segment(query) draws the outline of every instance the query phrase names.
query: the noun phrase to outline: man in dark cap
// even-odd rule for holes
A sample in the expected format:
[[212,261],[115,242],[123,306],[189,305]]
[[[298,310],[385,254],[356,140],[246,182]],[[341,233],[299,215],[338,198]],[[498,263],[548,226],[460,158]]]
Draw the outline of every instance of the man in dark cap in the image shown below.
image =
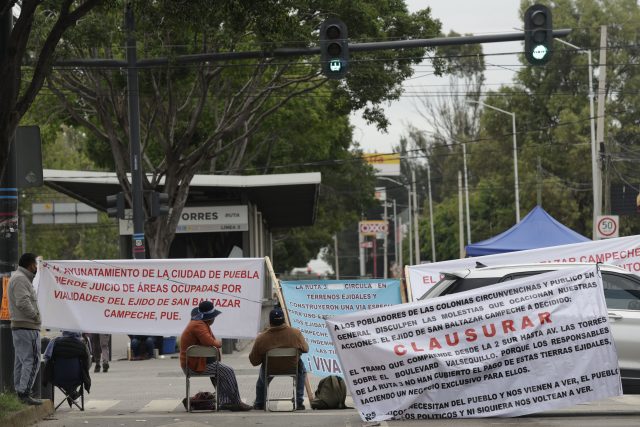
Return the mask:
[[189,358],[189,366],[186,365],[186,350],[193,345],[213,346],[219,348],[223,345],[220,339],[216,339],[210,328],[216,318],[221,312],[215,308],[211,301],[203,301],[199,304],[197,314],[194,309],[191,314],[191,320],[181,335],[180,344],[180,364],[185,374],[188,370],[200,374],[210,374],[211,381],[215,385],[216,366],[219,377],[218,397],[221,409],[225,409],[233,411],[247,411],[253,408],[241,401],[235,374],[232,368],[219,362],[208,362],[205,357]]
[[[308,352],[308,346],[302,334],[298,329],[291,327],[285,323],[285,318],[283,310],[278,305],[271,310],[269,317],[271,327],[257,336],[252,349],[249,355],[249,359],[253,366],[257,366],[262,364],[264,357],[269,350],[277,348],[297,348],[300,352],[304,353]],[[296,410],[304,410],[304,390],[306,370],[301,359],[298,364],[296,399]],[[259,377],[256,384],[256,397],[254,405],[254,409],[264,409],[265,401],[265,378],[264,365],[262,365],[260,371]]]
[[18,268],[11,276],[8,286],[8,297],[14,353],[14,386],[19,399],[24,403],[30,405],[41,405],[42,401],[31,396],[33,386],[40,366],[41,344],[40,335],[41,317],[37,301],[37,296],[32,283],[37,271],[37,262],[36,255],[32,253],[25,253],[20,257]]

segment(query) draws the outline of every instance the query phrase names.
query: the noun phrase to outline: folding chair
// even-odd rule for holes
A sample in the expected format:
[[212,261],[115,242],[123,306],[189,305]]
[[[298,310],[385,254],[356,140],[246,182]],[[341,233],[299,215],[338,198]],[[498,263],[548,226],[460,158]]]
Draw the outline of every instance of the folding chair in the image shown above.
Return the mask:
[[[220,362],[220,352],[218,348],[198,345],[193,345],[188,347],[186,353],[186,393],[187,411],[192,412],[191,406],[190,389],[190,377],[210,377],[211,373],[197,373],[188,368],[189,364],[189,358],[198,357],[203,357],[207,358],[207,363],[216,362]],[[214,411],[218,411],[219,407],[218,402],[218,385],[219,379],[218,370],[218,366],[216,363],[215,380],[215,384],[214,386],[216,390],[215,397]]]
[[[271,411],[268,404],[273,401],[287,401],[291,400],[293,402],[292,411],[296,410],[297,404],[296,393],[298,368],[300,353],[297,348],[278,348],[267,351],[263,362],[265,377],[265,411]],[[293,386],[293,394],[291,399],[287,398],[269,399],[269,384],[274,377],[288,377],[292,378]]]
[[[83,412],[84,410],[84,386],[82,376],[82,367],[80,357],[68,358],[57,357],[50,361],[53,365],[53,385],[59,389],[65,397],[54,407],[56,411],[64,402],[68,402],[70,406],[74,405]],[[55,405],[55,388],[52,389],[52,399]],[[80,406],[76,401],[80,397]]]

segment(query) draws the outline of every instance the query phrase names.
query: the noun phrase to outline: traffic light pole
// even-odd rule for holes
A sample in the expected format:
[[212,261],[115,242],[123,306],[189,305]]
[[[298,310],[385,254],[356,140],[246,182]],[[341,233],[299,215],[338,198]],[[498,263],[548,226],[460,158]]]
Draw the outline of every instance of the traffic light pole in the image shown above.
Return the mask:
[[139,87],[138,76],[135,31],[135,25],[132,2],[127,2],[125,6],[125,23],[127,34],[126,46],[129,125],[130,153],[131,181],[131,194],[133,219],[132,254],[134,259],[145,259],[144,217],[143,202],[142,165],[140,141]]
[[[230,60],[278,58],[318,55],[321,47],[311,47],[309,48],[281,48],[268,51],[224,52],[184,55],[173,58],[163,58],[143,59],[136,62],[136,68],[151,68],[173,64],[183,64]],[[381,42],[349,43],[349,52],[359,52],[396,49],[445,46],[518,41],[522,41],[526,38],[524,32],[473,36],[404,40]],[[129,65],[127,61],[119,60],[95,59],[73,59],[57,61],[53,65],[60,67],[111,68],[125,68]],[[554,38],[566,37],[572,29],[560,29],[552,31]]]

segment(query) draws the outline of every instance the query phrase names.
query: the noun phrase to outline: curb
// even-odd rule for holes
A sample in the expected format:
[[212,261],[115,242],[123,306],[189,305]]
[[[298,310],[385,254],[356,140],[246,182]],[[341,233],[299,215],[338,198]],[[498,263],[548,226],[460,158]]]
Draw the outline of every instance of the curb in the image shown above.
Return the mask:
[[38,406],[28,406],[21,410],[14,413],[2,422],[3,427],[25,427],[30,426],[39,421],[53,414],[54,413],[52,400],[47,399],[43,399],[43,404]]

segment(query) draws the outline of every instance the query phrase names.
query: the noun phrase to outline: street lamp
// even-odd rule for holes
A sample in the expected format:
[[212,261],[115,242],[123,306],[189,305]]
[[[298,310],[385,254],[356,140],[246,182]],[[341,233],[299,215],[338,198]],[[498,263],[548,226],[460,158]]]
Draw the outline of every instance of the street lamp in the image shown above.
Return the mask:
[[587,54],[588,60],[588,71],[589,91],[588,96],[589,100],[590,114],[591,147],[592,167],[593,208],[593,236],[595,241],[597,222],[597,218],[601,213],[602,200],[601,189],[601,182],[600,169],[597,163],[597,153],[595,129],[594,99],[595,95],[593,89],[593,82],[592,80],[593,70],[591,50],[581,48],[577,46],[558,38],[554,40],[577,50],[578,52]]
[[480,101],[471,100],[467,100],[468,103],[475,103],[500,112],[510,115],[512,118],[513,147],[514,169],[514,178],[515,196],[516,218],[516,223],[520,222],[519,190],[518,175],[517,147],[516,130],[516,124],[515,113],[507,111]]

